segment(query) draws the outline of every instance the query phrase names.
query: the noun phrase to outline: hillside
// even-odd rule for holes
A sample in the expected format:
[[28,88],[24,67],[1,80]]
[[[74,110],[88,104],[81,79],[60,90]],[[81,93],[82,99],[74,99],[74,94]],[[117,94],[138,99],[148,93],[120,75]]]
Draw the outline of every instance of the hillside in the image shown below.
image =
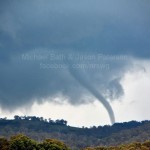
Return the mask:
[[[2,138],[0,138],[0,150],[72,150],[62,142],[58,140],[54,139],[46,139],[40,142],[34,140],[22,134],[18,134],[18,135],[11,136],[10,139]],[[128,144],[124,144],[115,146],[105,146],[91,147],[87,147],[81,150],[150,150],[150,141],[146,141],[144,142],[133,142]]]
[[41,117],[41,118],[33,116],[25,116],[21,117],[19,116],[15,116],[12,120],[4,118],[0,118],[0,136],[8,138],[10,138],[10,136],[15,135],[20,133],[24,134],[33,139],[40,142],[47,138],[50,138],[57,139],[63,142],[72,149],[79,149],[87,147],[106,146],[114,146],[116,145],[128,143],[136,141],[138,142],[142,142],[150,139],[150,121],[145,121],[139,122],[133,121],[121,123],[115,123],[114,125],[110,126],[109,125],[87,128],[79,128],[68,126],[66,121],[62,119],[60,120],[46,120]]
[[135,142],[127,144],[124,144],[116,146],[106,146],[92,147],[86,148],[83,150],[150,150],[150,141],[146,141],[141,143],[139,142]]

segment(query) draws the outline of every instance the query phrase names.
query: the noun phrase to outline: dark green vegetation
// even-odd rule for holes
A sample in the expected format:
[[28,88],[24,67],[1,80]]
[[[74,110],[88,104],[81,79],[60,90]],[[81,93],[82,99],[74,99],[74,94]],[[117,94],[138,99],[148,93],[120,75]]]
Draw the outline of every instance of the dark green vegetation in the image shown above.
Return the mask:
[[116,123],[112,126],[106,125],[102,127],[102,126],[87,128],[84,127],[82,128],[71,127],[67,125],[67,121],[63,120],[58,120],[54,121],[50,119],[48,120],[43,119],[42,117],[40,118],[33,116],[34,117],[30,117],[22,116],[24,117],[15,116],[13,120],[9,120],[5,118],[1,118],[0,121],[0,136],[4,137],[8,139],[13,135],[20,134],[24,134],[33,139],[39,142],[40,142],[46,139],[55,139],[59,140],[63,142],[69,147],[71,147],[71,149],[81,149],[86,147],[107,146],[113,146],[117,145],[130,143],[135,141],[138,142],[143,142],[150,139],[150,121],[146,121],[138,122],[134,121],[122,123]]
[[69,148],[63,143],[57,140],[51,139],[47,139],[42,142],[37,142],[24,135],[20,134],[19,135],[13,136],[8,140],[5,138],[0,138],[0,150],[69,150]]
[[150,141],[145,141],[147,142],[139,143],[141,142],[136,142],[128,144],[116,146],[104,147],[105,146],[101,147],[90,148],[86,148],[83,150],[150,150]]
[[[0,138],[0,150],[70,150],[64,143],[57,140],[51,139],[47,139],[42,142],[38,142],[22,134],[17,135],[13,136],[8,140],[5,138]],[[128,144],[116,146],[112,146],[108,147],[104,146],[94,147],[92,149],[92,147],[81,149],[84,150],[150,150],[150,141],[145,141],[147,142],[139,143],[141,142],[136,142]]]

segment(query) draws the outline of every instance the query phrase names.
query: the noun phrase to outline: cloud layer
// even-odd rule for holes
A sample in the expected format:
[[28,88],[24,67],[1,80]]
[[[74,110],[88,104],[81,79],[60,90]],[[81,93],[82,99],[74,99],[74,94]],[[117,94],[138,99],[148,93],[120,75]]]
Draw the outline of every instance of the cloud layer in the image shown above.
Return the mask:
[[[0,104],[3,109],[13,109],[31,103],[34,101],[42,102],[46,98],[62,97],[72,104],[76,105],[93,101],[94,100],[90,93],[75,80],[70,73],[68,67],[74,67],[71,65],[75,64],[78,71],[82,72],[82,76],[86,78],[88,82],[110,100],[116,99],[123,95],[124,92],[119,80],[124,76],[124,74],[132,65],[133,58],[137,57],[141,59],[149,59],[150,55],[149,49],[150,47],[150,21],[149,17],[150,11],[150,4],[148,0],[142,1],[141,0],[131,1],[127,0],[122,2],[118,0],[111,2],[106,0],[98,1],[83,0],[81,1],[72,1],[66,0],[62,2],[57,0],[53,1],[49,1],[47,0],[43,2],[39,0],[25,1],[11,1],[7,0],[4,2],[0,1],[0,86]],[[94,59],[86,58],[78,59],[77,56],[94,56]],[[50,65],[58,65],[68,65],[66,66],[57,68],[50,68]],[[97,66],[93,69],[90,65],[98,64],[103,65],[103,67]],[[116,59],[120,56],[125,56],[125,59]],[[64,54],[65,58],[57,57]],[[72,59],[71,63],[67,61],[68,59]],[[97,57],[103,54],[99,60]],[[53,60],[51,57],[52,53],[54,55]],[[81,63],[85,67],[80,67]]]

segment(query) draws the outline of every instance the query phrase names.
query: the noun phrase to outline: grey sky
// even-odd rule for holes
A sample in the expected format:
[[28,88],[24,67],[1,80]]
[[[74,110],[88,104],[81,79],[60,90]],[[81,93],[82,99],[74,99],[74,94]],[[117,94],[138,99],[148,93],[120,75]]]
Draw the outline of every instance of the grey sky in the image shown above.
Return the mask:
[[[96,64],[109,65],[109,69],[103,68],[94,68],[78,69],[79,72],[83,71],[83,77],[87,78],[87,81],[111,101],[123,96],[124,90],[120,82],[120,81],[128,70],[133,67],[134,59],[140,59],[145,60],[150,58],[150,21],[149,17],[150,11],[150,2],[147,0],[135,0],[131,1],[127,0],[122,1],[116,0],[112,1],[108,0],[94,0],[96,1],[88,0],[73,1],[67,0],[61,1],[57,0],[45,1],[38,0],[26,1],[13,1],[7,0],[0,2],[0,103],[2,108],[10,110],[17,108],[26,104],[33,103],[34,101],[41,102],[48,97],[56,97],[62,94],[63,96],[67,98],[69,103],[76,105],[91,102],[91,94],[84,88],[72,77],[67,68],[59,69],[44,69],[40,67],[40,64],[64,64],[67,62],[63,60],[54,60],[54,61],[46,59],[42,60],[23,60],[21,55],[33,55],[35,52],[37,55],[50,54],[64,54],[68,59],[68,54],[81,55],[93,55],[97,57],[100,54],[118,56],[120,55],[127,56],[127,59],[123,60],[110,59],[106,60],[100,60],[96,59],[79,61],[74,59],[72,63],[87,64]],[[85,99],[85,95],[90,98]]]

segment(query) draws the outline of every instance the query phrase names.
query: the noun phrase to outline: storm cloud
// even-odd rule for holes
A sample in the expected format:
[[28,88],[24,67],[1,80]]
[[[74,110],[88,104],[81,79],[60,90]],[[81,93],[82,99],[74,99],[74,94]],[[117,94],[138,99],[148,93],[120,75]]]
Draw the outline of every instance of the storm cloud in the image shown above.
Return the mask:
[[[77,67],[78,71],[83,71],[85,77],[89,79],[88,82],[109,99],[112,100],[118,99],[124,92],[122,87],[120,81],[126,71],[132,66],[132,62],[135,58],[142,59],[150,59],[150,21],[149,17],[150,11],[150,3],[148,0],[140,1],[142,0],[124,1],[114,0],[113,2],[106,0],[99,1],[99,0],[91,1],[93,0],[72,1],[68,0],[62,1],[55,0],[47,1],[49,0],[42,1],[38,0],[26,1],[13,1],[7,0],[0,2],[0,104],[2,109],[13,109],[31,103],[31,105],[34,101],[41,102],[49,98],[52,99],[63,95],[68,102],[76,105],[91,102],[91,98],[84,98],[92,95],[74,79],[70,73],[68,67]],[[93,56],[93,58],[85,58],[79,59],[78,56]],[[72,63],[66,63],[65,59],[73,59]],[[125,56],[121,59],[116,59],[120,56]],[[61,59],[60,55],[64,56]],[[103,66],[98,66],[98,64]]]

